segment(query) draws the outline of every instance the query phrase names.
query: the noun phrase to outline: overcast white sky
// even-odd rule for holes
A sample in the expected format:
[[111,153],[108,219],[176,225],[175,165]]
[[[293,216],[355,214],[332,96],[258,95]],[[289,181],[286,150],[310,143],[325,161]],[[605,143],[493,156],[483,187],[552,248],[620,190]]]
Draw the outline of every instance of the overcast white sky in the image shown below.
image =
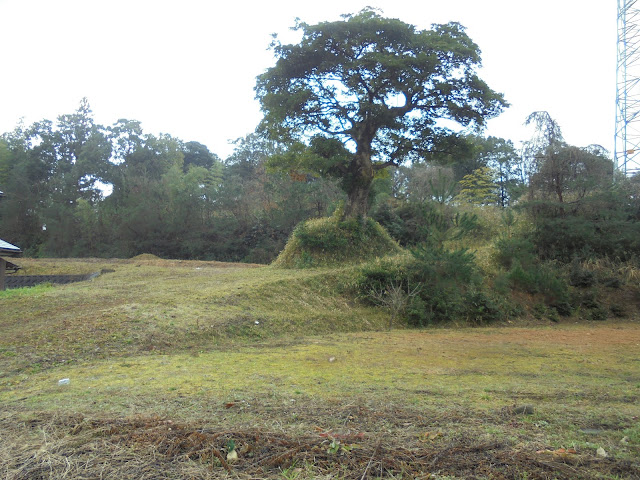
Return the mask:
[[559,123],[568,142],[582,147],[595,142],[613,151],[615,109],[616,5],[615,0],[538,0],[534,3],[511,0],[328,0],[313,2],[294,0],[249,1],[155,0],[0,0],[0,133],[12,130],[23,116],[27,124],[75,111],[82,97],[88,98],[97,122],[108,126],[121,118],[140,120],[145,133],[168,133],[183,140],[201,142],[223,158],[233,150],[228,141],[252,132],[262,116],[254,96],[255,77],[275,63],[268,46],[273,32],[294,40],[289,30],[297,16],[308,23],[338,19],[341,14],[357,12],[367,5],[380,8],[385,16],[399,18],[420,28],[429,28],[432,23],[460,22],[484,53],[481,75],[493,89],[504,93],[512,106],[498,118],[490,121],[487,134],[509,138],[517,145],[532,133],[521,125],[529,112],[546,109]]

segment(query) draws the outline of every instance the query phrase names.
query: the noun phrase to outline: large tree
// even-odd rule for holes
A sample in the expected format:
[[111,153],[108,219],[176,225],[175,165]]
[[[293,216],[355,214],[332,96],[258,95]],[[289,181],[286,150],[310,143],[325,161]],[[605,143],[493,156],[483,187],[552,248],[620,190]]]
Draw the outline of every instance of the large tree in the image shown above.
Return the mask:
[[498,115],[506,105],[502,95],[492,91],[476,72],[481,62],[479,49],[458,23],[433,26],[431,30],[417,30],[414,26],[396,19],[384,18],[370,8],[353,15],[345,15],[341,21],[325,22],[314,25],[298,22],[294,29],[303,33],[299,44],[283,45],[275,39],[272,46],[278,62],[257,78],[256,93],[265,115],[260,127],[273,138],[286,142],[300,142],[308,147],[302,163],[323,174],[340,177],[348,198],[345,212],[348,217],[367,215],[369,191],[376,171],[427,155],[443,145],[452,132],[443,126],[442,120],[452,120],[463,127],[480,128],[488,118]]

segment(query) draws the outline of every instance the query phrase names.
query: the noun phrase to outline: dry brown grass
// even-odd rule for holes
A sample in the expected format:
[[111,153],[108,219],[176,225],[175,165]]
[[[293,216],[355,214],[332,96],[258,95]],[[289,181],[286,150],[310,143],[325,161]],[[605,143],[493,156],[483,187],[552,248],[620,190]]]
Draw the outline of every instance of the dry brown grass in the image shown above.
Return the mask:
[[[320,423],[330,415],[344,423],[339,430],[327,430],[317,427],[305,435],[292,435],[285,431],[266,431],[254,428],[241,430],[212,428],[202,423],[185,423],[156,417],[114,418],[85,418],[81,416],[42,415],[36,419],[19,423],[5,414],[0,419],[3,435],[0,457],[6,480],[54,478],[58,479],[105,478],[156,480],[182,478],[198,479],[219,478],[265,479],[270,478],[433,478],[437,479],[474,478],[513,479],[638,478],[638,463],[598,457],[586,452],[551,450],[543,442],[525,446],[506,438],[469,435],[475,423],[480,421],[497,425],[523,425],[519,417],[505,412],[489,415],[455,410],[436,416],[420,411],[380,406],[376,409],[359,405],[332,406],[331,411],[320,408],[298,413],[315,417]],[[234,462],[225,460],[230,440],[234,442],[240,458]],[[461,433],[454,436],[442,433],[453,426]],[[288,411],[276,412],[270,415],[287,415]]]

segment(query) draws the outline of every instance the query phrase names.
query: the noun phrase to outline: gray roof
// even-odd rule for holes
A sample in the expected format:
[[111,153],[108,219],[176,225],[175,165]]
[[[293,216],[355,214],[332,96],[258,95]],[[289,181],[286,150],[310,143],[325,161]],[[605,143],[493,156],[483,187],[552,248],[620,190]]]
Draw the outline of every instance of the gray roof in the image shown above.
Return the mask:
[[22,252],[20,248],[5,241],[0,239],[0,254],[2,254],[12,256],[17,256],[21,254]]

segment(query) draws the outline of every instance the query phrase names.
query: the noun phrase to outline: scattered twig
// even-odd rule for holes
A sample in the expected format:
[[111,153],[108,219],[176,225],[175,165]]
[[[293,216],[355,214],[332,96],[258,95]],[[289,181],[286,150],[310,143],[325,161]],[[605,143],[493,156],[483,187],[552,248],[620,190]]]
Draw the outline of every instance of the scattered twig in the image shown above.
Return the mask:
[[212,447],[212,452],[214,456],[220,460],[221,464],[226,471],[230,473],[232,472],[232,470],[230,466],[226,461],[220,452],[214,447]]
[[389,308],[390,312],[389,329],[391,329],[396,318],[401,315],[406,311],[410,299],[417,295],[421,289],[420,283],[412,288],[408,279],[407,281],[406,291],[402,280],[396,282],[395,280],[391,281],[389,285],[378,290],[372,289],[369,294],[375,302],[382,306]]
[[379,439],[374,450],[365,469],[361,478],[361,480],[364,480],[367,474],[376,455],[380,446],[380,441]]

